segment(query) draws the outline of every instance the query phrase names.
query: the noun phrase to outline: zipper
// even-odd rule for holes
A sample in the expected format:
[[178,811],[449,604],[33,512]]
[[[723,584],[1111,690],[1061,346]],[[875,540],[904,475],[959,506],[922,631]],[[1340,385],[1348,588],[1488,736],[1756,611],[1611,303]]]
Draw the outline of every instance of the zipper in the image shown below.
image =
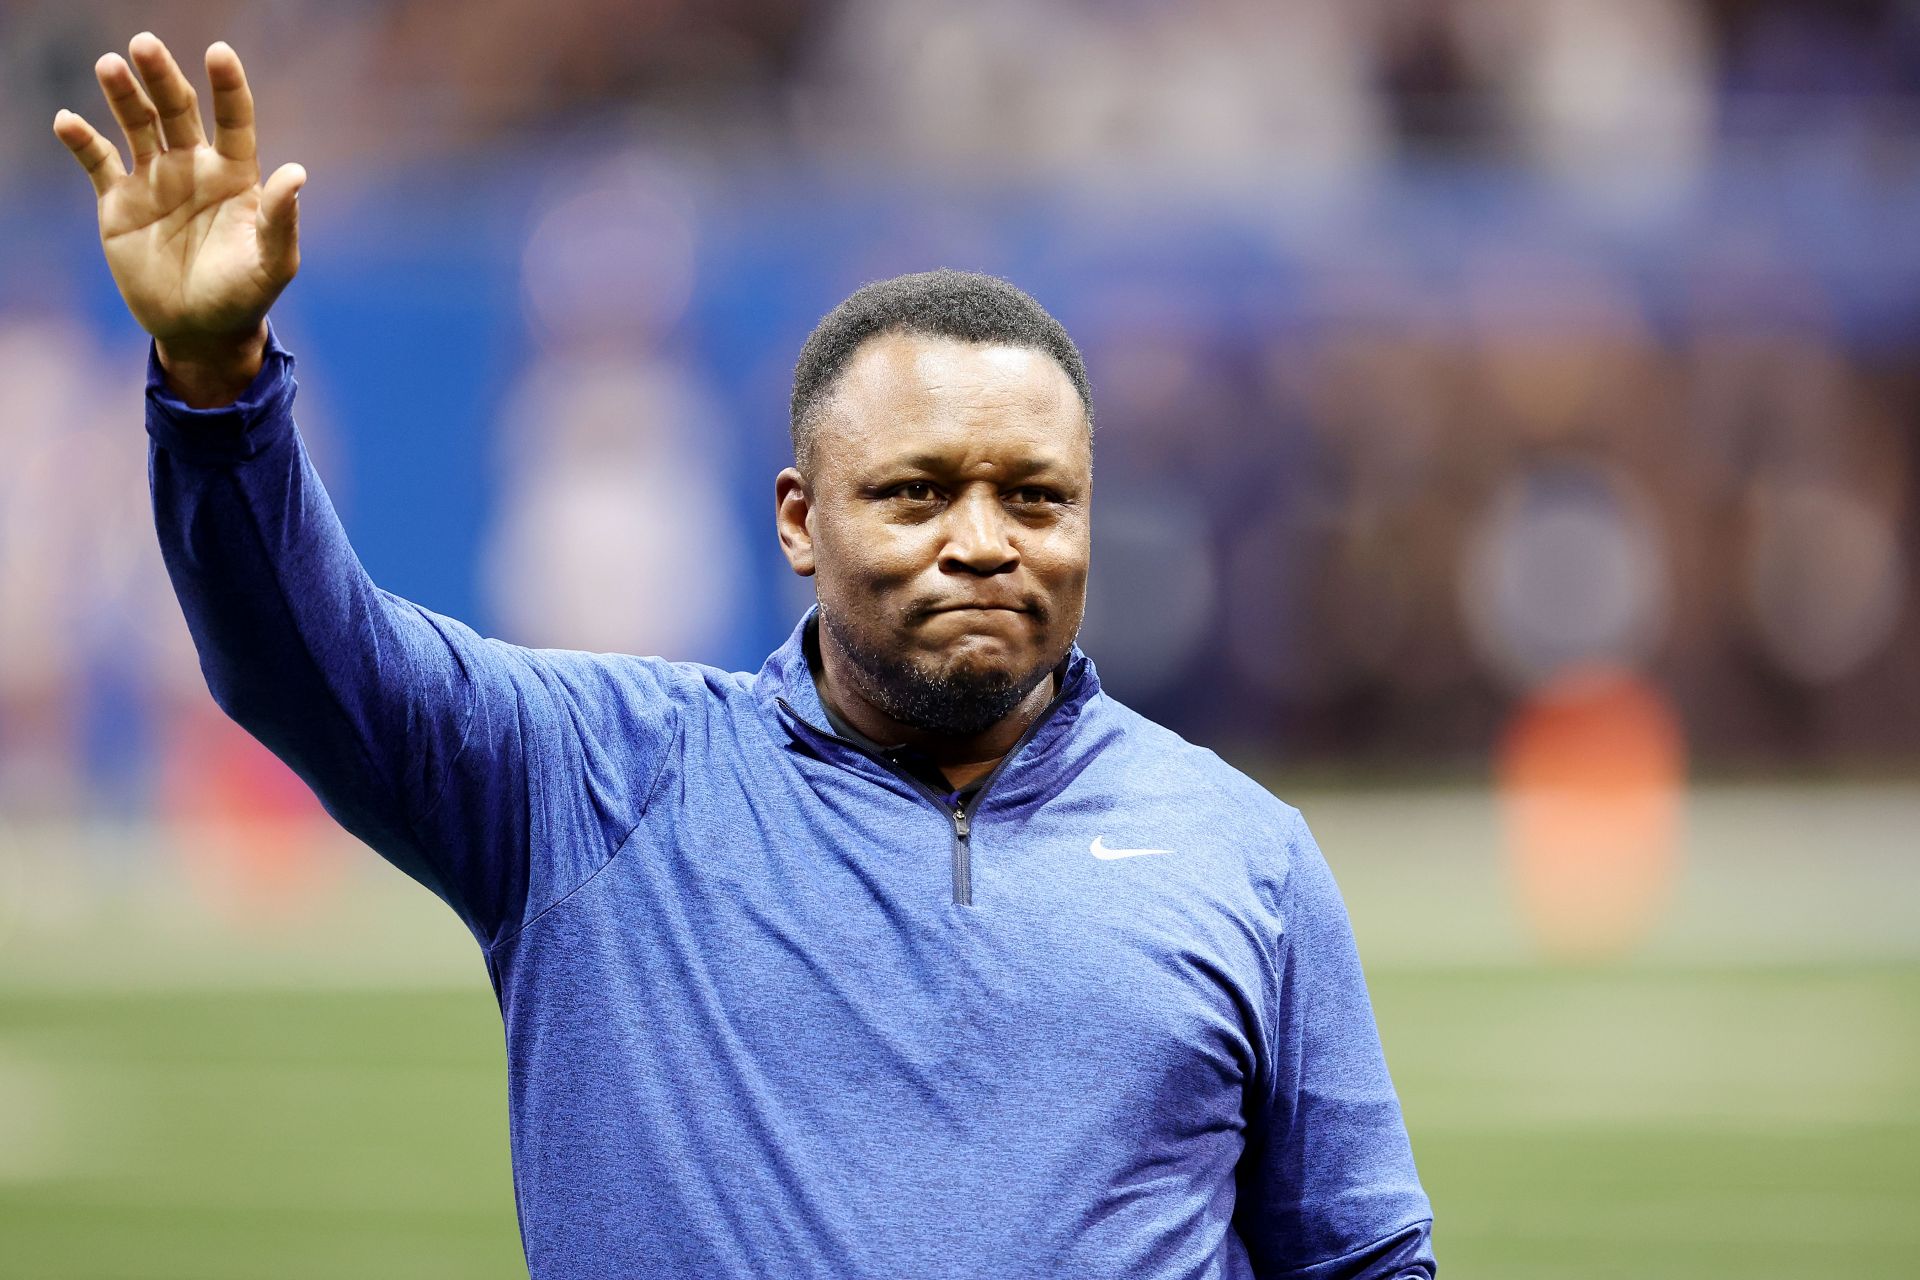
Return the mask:
[[956,905],[971,905],[970,815],[964,807],[955,807],[950,814],[954,828],[953,865],[953,900]]
[[971,835],[973,818],[992,785],[1006,767],[1066,699],[1067,690],[1064,678],[1061,689],[1047,706],[1027,727],[963,805],[950,806],[946,798],[909,771],[830,730],[821,728],[804,717],[782,696],[776,695],[776,702],[800,723],[821,736],[847,747],[876,762],[904,780],[946,815],[951,826],[952,896],[954,905],[969,906],[973,904],[971,882]]

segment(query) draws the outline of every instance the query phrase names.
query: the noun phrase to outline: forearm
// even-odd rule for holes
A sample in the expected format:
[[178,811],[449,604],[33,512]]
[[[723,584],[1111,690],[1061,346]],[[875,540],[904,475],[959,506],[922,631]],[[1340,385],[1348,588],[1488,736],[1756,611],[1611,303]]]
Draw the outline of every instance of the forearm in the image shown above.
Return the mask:
[[390,857],[407,858],[410,818],[420,798],[431,793],[459,742],[468,693],[453,655],[419,610],[378,590],[361,565],[294,428],[292,358],[275,341],[265,347],[263,368],[237,402],[221,409],[191,410],[176,399],[157,357],[150,363],[147,414],[154,513],[163,556],[216,702],[306,779],[344,824]]

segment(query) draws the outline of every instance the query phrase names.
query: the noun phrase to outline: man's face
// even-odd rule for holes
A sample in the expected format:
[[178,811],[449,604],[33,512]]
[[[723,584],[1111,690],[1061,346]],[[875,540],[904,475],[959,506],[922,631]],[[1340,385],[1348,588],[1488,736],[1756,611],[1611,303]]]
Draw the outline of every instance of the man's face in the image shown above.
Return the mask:
[[815,576],[824,643],[836,645],[863,697],[896,720],[934,733],[975,734],[1011,711],[1065,656],[1082,622],[1089,559],[1091,448],[1085,412],[1071,380],[1048,354],[1033,349],[899,333],[876,336],[855,352],[816,429],[810,479],[790,470],[780,476],[778,516],[783,548],[796,572]]

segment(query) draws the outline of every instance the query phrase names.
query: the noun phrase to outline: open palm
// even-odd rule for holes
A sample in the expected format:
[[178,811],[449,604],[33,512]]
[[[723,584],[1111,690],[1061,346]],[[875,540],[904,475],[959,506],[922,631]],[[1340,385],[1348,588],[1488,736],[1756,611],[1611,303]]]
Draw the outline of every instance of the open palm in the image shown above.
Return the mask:
[[64,109],[55,117],[54,132],[88,172],[97,196],[100,234],[111,272],[133,316],[149,333],[176,352],[191,353],[245,340],[260,329],[267,311],[298,269],[296,194],[307,176],[299,164],[282,165],[263,186],[259,181],[252,98],[239,58],[224,41],[209,47],[205,61],[214,99],[215,134],[210,143],[203,129],[196,93],[162,42],[143,32],[129,46],[141,77],[117,54],[104,55],[94,68],[110,108],[125,134],[133,160],[130,172],[115,147],[83,118]]

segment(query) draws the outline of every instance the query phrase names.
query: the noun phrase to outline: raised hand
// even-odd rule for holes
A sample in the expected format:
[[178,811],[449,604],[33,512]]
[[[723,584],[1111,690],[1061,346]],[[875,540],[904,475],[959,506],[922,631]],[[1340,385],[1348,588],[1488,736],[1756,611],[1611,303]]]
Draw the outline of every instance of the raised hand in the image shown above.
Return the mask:
[[55,116],[53,130],[88,173],[97,196],[100,235],[111,272],[134,318],[153,336],[173,389],[194,405],[225,404],[237,397],[260,367],[267,311],[298,270],[297,195],[307,176],[299,164],[283,165],[262,185],[259,179],[252,98],[240,59],[224,41],[210,46],[204,59],[213,95],[215,130],[211,143],[204,132],[195,91],[161,41],[144,31],[129,43],[133,66],[116,54],[103,55],[94,68],[109,107],[127,138],[133,164],[130,172],[115,147],[80,115],[63,109]]

